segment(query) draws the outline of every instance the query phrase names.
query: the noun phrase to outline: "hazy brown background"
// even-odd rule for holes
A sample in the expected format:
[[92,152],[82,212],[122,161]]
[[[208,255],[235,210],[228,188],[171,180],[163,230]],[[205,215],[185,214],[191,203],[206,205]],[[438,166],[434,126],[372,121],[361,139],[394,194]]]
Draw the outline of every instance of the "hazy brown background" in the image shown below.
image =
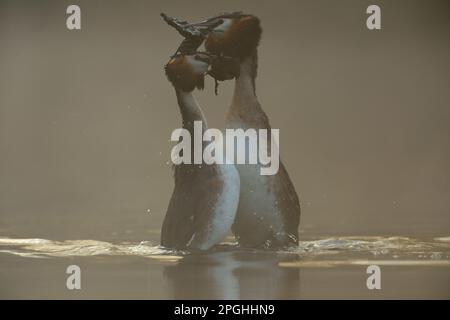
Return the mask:
[[[447,1],[212,1],[95,1],[0,1],[0,235],[71,238],[134,237],[143,240],[150,236],[146,231],[159,229],[173,186],[169,157],[171,145],[168,141],[171,131],[181,123],[172,88],[163,75],[163,66],[181,38],[159,18],[160,11],[194,21],[222,11],[244,10],[261,17],[264,31],[259,51],[260,60],[257,93],[273,127],[280,128],[282,157],[300,196],[303,210],[301,224],[304,234],[415,234],[419,233],[448,235],[450,228],[450,5]],[[196,93],[212,127],[221,127],[226,109],[231,98],[232,83],[221,84],[218,98],[213,95],[213,82],[209,79],[205,92]],[[368,31],[365,26],[365,8],[373,2],[382,6],[382,31]],[[65,8],[74,2],[82,8],[82,31],[68,31],[65,26]]]

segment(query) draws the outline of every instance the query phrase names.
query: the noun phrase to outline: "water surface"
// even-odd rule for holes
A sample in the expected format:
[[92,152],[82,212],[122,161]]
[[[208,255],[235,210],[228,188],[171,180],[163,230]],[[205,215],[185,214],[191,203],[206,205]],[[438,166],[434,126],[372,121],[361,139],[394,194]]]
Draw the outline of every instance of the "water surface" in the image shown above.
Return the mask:
[[[171,299],[260,299],[357,298],[450,298],[450,237],[443,237],[422,239],[405,237],[353,237],[342,237],[321,237],[302,241],[297,248],[281,251],[259,250],[239,248],[231,239],[207,253],[197,254],[181,251],[168,250],[150,241],[132,242],[127,241],[69,240],[25,239],[0,237],[0,279],[2,284],[0,294],[2,298],[105,298]],[[82,290],[69,291],[65,286],[67,265],[78,264],[82,271]],[[382,290],[368,290],[366,286],[366,267],[372,264],[380,265],[382,272]]]

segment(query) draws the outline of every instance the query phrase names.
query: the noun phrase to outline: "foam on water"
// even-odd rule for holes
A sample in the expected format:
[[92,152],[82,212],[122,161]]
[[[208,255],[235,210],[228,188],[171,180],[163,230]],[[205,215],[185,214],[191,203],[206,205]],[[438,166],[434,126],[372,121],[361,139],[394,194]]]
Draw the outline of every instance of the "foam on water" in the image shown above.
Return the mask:
[[[450,266],[450,237],[441,237],[427,240],[404,237],[336,237],[301,241],[298,247],[287,250],[273,252],[274,255],[289,255],[295,258],[285,262],[281,261],[279,265],[283,267],[334,267],[347,265],[367,265],[372,264],[396,266]],[[164,262],[176,262],[184,257],[188,252],[170,250],[147,241],[133,243],[127,242],[114,243],[94,240],[74,240],[56,241],[44,239],[17,239],[4,237],[0,239],[0,253],[10,254],[30,258],[70,257],[111,256],[130,256],[154,259]],[[225,243],[215,249],[214,252],[245,251],[235,244]],[[244,250],[250,254],[268,253],[268,250]]]
[[331,238],[308,241],[304,241],[300,243],[298,248],[291,250],[297,253],[302,258],[296,261],[280,262],[279,265],[283,267],[334,267],[358,265],[369,265],[373,264],[387,266],[450,266],[450,237],[443,237],[426,240],[406,237],[361,237],[343,237]]
[[180,258],[178,255],[184,253],[171,250],[169,250],[146,241],[134,244],[126,242],[115,244],[109,242],[93,240],[75,240],[55,241],[43,239],[24,239],[0,238],[0,247],[5,248],[0,250],[0,253],[7,253],[31,258],[89,256],[134,256],[154,258],[160,260],[176,260]]

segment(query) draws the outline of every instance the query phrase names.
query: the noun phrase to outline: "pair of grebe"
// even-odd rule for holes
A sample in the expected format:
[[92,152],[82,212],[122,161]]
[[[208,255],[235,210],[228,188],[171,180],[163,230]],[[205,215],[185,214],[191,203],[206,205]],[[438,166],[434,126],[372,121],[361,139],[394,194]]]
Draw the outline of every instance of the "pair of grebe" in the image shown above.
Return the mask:
[[[261,164],[214,164],[210,165],[180,164],[174,166],[175,186],[162,227],[161,242],[163,246],[172,248],[204,251],[221,242],[228,234],[231,229],[240,246],[256,248],[262,247],[275,248],[297,245],[300,210],[298,196],[286,170],[280,160],[279,171],[274,175],[260,175]],[[253,15],[234,13],[217,16],[197,25],[190,25],[185,22],[178,23],[178,31],[187,38],[166,66],[166,74],[174,87],[182,119],[182,127],[193,134],[194,121],[202,121],[204,131],[208,128],[202,111],[192,93],[195,88],[203,89],[204,78],[207,73],[220,80],[234,79],[235,83],[232,101],[226,117],[226,127],[236,129],[271,129],[267,116],[259,103],[256,95],[255,82],[257,71],[257,48],[261,34],[260,20]],[[197,47],[204,41],[206,53],[195,52]],[[220,57],[230,57],[231,60],[221,59],[211,60],[211,56]],[[208,145],[204,141],[203,148]]]

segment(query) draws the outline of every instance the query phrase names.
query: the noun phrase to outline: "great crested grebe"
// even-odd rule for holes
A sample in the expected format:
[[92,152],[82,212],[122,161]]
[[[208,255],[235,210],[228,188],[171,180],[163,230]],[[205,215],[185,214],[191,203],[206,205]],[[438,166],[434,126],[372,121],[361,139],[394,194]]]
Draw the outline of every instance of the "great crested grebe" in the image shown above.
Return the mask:
[[[192,250],[207,250],[220,242],[227,236],[234,221],[239,199],[240,181],[238,172],[233,165],[182,164],[174,165],[174,175],[175,185],[163,224],[161,235],[161,244],[166,247],[182,249],[186,248]],[[194,122],[201,121],[203,130],[207,129],[206,121],[202,111],[192,93],[195,88],[203,89],[204,76],[208,69],[209,65],[203,58],[201,54],[186,55],[182,54],[177,54],[170,59],[165,69],[167,76],[174,87],[182,119],[182,128],[188,130],[193,136],[194,128]],[[206,147],[209,143],[203,142],[202,149]]]
[[[241,245],[252,247],[282,247],[298,244],[298,229],[300,217],[300,206],[297,194],[288,174],[281,161],[279,171],[274,175],[260,175],[261,164],[251,165],[237,165],[241,182],[239,204],[232,230]],[[258,17],[245,14],[235,14],[228,17],[221,16],[222,23],[213,29],[206,38],[205,45],[207,52],[219,56],[229,56],[237,59],[239,64],[238,72],[234,71],[235,81],[235,87],[231,105],[226,118],[226,127],[235,129],[240,128],[244,130],[251,128],[258,129],[271,129],[268,118],[258,101],[256,94],[255,81],[257,73],[257,49],[262,31]],[[222,69],[216,73],[225,73]]]

